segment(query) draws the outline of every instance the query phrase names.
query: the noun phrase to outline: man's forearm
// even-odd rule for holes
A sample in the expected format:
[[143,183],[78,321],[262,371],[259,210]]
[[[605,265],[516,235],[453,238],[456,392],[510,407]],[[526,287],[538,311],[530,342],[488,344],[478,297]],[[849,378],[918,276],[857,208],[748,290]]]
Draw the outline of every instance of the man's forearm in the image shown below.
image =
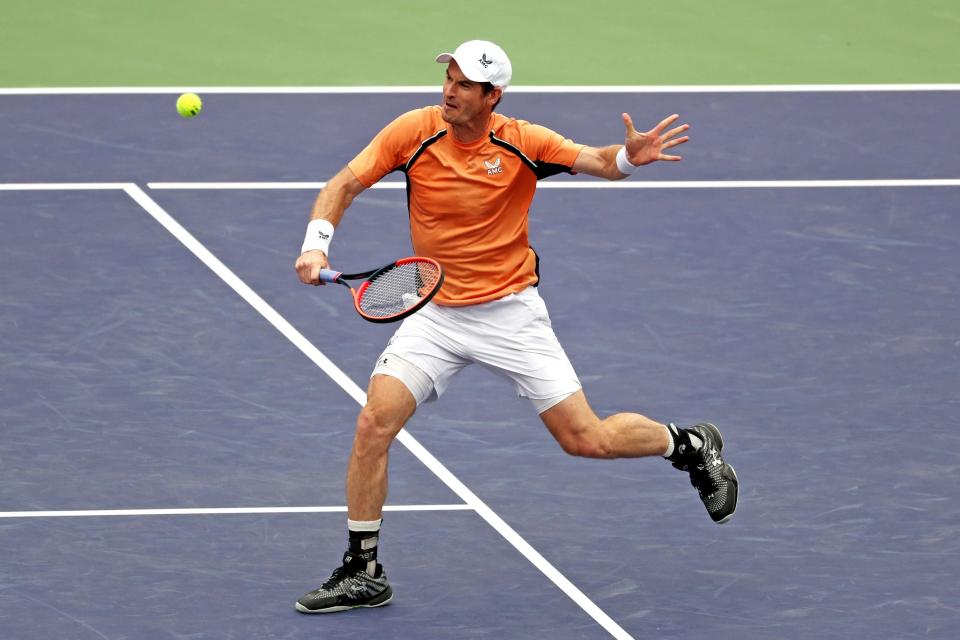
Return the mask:
[[348,168],[344,167],[339,173],[328,181],[315,200],[310,219],[324,219],[328,221],[335,227],[339,224],[346,210],[358,194],[365,189]]

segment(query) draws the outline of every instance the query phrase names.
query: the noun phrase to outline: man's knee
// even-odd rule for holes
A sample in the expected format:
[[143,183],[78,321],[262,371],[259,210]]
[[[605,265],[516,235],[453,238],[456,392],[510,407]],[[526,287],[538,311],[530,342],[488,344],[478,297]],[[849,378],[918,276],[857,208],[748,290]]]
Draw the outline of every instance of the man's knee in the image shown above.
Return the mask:
[[357,418],[354,448],[356,454],[362,456],[371,454],[380,455],[388,450],[393,440],[416,410],[415,400],[402,382],[394,378],[378,375],[373,378],[368,393],[367,401]]
[[388,449],[393,440],[403,425],[403,421],[394,416],[394,412],[368,403],[361,410],[357,419],[355,438],[358,453]]
[[578,391],[539,415],[566,454],[580,457],[597,458],[611,458],[611,444],[606,430],[600,420],[589,406],[582,391]]

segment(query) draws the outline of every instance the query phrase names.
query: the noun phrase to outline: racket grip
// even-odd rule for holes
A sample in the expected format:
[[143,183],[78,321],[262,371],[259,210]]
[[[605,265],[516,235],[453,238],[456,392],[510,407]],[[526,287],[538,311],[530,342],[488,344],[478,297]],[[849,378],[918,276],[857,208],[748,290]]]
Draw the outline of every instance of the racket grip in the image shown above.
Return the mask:
[[321,269],[319,273],[319,281],[327,283],[334,283],[338,282],[343,272],[327,269]]

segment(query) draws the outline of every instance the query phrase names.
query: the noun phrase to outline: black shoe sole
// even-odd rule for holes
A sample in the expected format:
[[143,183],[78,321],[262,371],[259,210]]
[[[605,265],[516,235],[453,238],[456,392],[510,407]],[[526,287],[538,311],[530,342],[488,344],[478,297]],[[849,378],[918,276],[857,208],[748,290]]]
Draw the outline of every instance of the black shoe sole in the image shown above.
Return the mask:
[[295,603],[295,607],[298,612],[309,614],[320,614],[340,612],[358,608],[372,608],[384,606],[390,603],[393,598],[392,590],[383,601],[354,605],[343,605],[314,610],[306,608],[298,602]]
[[735,471],[732,465],[726,464],[726,466],[732,476],[732,480],[733,484],[736,488],[736,495],[734,500],[733,509],[725,516],[719,520],[713,520],[717,524],[724,524],[732,518],[736,511],[739,500],[739,482]]
[[375,598],[362,604],[346,604],[336,605],[332,607],[325,607],[322,609],[309,609],[301,604],[299,600],[293,606],[301,613],[336,613],[339,611],[348,611],[351,609],[371,609],[375,607],[382,607],[389,604],[393,597],[393,589],[387,584],[387,588]]

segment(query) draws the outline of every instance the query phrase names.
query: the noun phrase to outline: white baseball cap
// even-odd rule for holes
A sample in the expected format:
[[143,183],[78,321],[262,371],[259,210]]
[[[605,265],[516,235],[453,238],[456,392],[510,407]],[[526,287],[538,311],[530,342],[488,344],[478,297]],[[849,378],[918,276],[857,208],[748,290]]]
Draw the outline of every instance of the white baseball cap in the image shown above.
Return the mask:
[[442,53],[436,57],[436,62],[445,63],[455,60],[463,73],[470,80],[476,82],[490,82],[493,86],[504,89],[509,85],[512,73],[512,67],[509,59],[503,49],[494,43],[483,40],[471,40],[459,45],[453,53]]

